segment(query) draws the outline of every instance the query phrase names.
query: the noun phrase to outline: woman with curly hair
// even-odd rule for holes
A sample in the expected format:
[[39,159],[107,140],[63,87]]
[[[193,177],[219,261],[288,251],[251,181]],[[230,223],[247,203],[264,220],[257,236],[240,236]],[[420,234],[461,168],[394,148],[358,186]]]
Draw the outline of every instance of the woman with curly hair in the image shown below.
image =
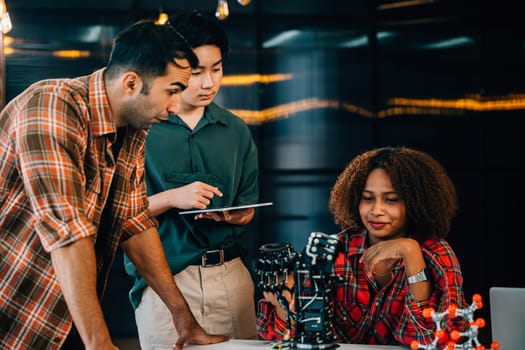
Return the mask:
[[[341,343],[408,345],[414,340],[427,345],[434,340],[435,323],[422,315],[425,308],[432,308],[439,312],[445,311],[451,305],[466,307],[462,285],[463,280],[458,260],[453,250],[444,238],[448,235],[451,221],[457,209],[457,200],[454,185],[441,165],[428,154],[405,147],[384,147],[365,152],[353,159],[339,176],[331,192],[329,206],[336,222],[344,230],[339,234],[340,246],[334,265],[334,274],[339,277],[335,283],[333,306],[333,323],[337,341]],[[278,340],[291,333],[282,317],[285,313],[275,299],[267,293],[259,303],[257,328],[261,337],[270,340]],[[463,328],[463,319],[447,320],[446,329]],[[286,293],[289,300],[293,306],[293,295]]]

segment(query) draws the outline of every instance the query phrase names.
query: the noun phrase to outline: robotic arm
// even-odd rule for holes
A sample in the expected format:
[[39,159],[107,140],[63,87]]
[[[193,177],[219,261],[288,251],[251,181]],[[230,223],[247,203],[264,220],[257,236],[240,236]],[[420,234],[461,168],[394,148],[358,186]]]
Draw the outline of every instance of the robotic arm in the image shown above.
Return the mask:
[[[319,232],[312,232],[302,253],[296,254],[290,244],[271,244],[262,246],[259,250],[260,256],[257,266],[257,275],[259,279],[259,287],[264,291],[272,291],[288,314],[287,325],[291,324],[290,317],[295,321],[295,333],[290,345],[294,349],[334,349],[338,346],[336,342],[332,321],[333,317],[331,301],[335,275],[333,271],[333,265],[338,249],[339,241],[337,235],[330,235]],[[288,274],[293,270],[295,284],[293,292],[294,296],[296,313],[292,314],[282,294],[283,287]]]

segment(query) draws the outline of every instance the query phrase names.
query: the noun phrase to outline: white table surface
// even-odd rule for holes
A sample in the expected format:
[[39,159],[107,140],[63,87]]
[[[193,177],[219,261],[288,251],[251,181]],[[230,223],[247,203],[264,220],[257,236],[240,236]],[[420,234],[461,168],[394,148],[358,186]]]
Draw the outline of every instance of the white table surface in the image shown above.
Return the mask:
[[[270,346],[275,342],[268,341],[246,340],[239,340],[233,339],[228,341],[220,343],[208,345],[186,345],[183,349],[200,350],[239,350],[270,349]],[[335,348],[338,350],[406,350],[410,347],[397,346],[377,345],[348,344],[339,344],[339,347]],[[165,350],[171,350],[170,348]]]

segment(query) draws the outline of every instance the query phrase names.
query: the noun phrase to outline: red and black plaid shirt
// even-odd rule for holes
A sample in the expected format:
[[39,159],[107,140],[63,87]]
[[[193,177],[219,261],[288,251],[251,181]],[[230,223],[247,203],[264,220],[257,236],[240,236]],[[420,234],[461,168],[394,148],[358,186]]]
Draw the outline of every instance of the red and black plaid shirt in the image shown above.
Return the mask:
[[99,70],[91,75],[75,79],[48,80],[36,83],[8,104],[0,115],[0,245],[0,349],[59,349],[71,327],[72,321],[51,264],[50,252],[85,237],[92,237],[97,259],[97,277],[99,296],[103,292],[108,273],[119,244],[125,238],[154,226],[156,222],[149,211],[144,180],[144,144],[146,130],[129,130],[123,143],[116,164],[112,148],[117,130],[112,120],[103,77],[103,70]]
[[[463,281],[458,260],[450,245],[444,240],[427,240],[421,246],[424,258],[431,275],[433,292],[429,300],[424,302],[417,302],[407,287],[404,267],[400,261],[394,268],[392,277],[385,287],[379,289],[374,279],[369,278],[359,260],[367,247],[367,233],[363,230],[345,230],[340,235],[341,246],[345,250],[339,253],[334,264],[335,274],[341,278],[335,283],[333,306],[333,324],[338,343],[349,343],[396,345],[408,345],[414,340],[426,344],[434,340],[435,324],[423,317],[422,310],[427,307],[431,307],[440,312],[444,311],[452,304],[461,308],[466,307],[462,286]],[[263,299],[258,302],[257,327],[259,335],[265,340],[282,340],[287,332],[286,322],[277,317],[273,305]],[[463,327],[463,321],[456,318],[455,322],[447,322],[446,328]]]

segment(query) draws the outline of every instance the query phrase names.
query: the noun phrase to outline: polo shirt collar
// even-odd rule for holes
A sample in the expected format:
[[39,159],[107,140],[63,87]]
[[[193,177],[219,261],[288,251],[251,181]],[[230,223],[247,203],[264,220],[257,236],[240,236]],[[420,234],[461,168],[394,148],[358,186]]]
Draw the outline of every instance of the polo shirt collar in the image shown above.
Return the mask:
[[[225,112],[220,108],[213,102],[211,104],[205,107],[204,114],[200,121],[198,123],[194,131],[196,131],[202,127],[208,124],[221,124],[225,126],[229,124],[228,120],[227,120]],[[168,118],[168,122],[173,124],[180,125],[185,125],[179,115],[169,114]]]
[[204,115],[204,117],[208,119],[206,120],[210,123],[227,125],[229,124],[226,115],[225,111],[223,110],[219,107],[213,102],[211,104],[206,107]]

